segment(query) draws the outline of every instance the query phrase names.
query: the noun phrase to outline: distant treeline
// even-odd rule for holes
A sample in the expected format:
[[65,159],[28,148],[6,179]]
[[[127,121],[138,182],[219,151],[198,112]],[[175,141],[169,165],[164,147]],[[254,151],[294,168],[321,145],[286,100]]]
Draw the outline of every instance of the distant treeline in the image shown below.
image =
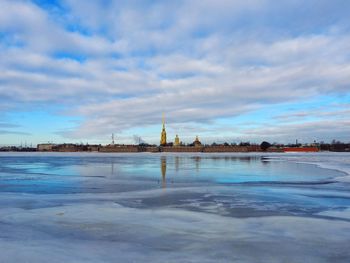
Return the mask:
[[326,151],[343,152],[350,152],[350,143],[334,142],[336,143],[331,142],[333,143],[321,143],[320,146],[320,150],[322,151]]
[[[297,144],[280,144],[276,143],[270,144],[269,143],[268,148],[272,147],[279,148],[289,147],[293,148],[294,147],[313,146],[318,147],[320,151],[325,151],[344,152],[350,152],[350,143],[346,143],[334,140],[330,143],[320,142],[319,143],[305,144],[304,145],[299,143]],[[264,142],[261,144],[262,148],[267,146],[266,143],[267,142]]]
[[9,146],[2,146],[4,147],[0,147],[0,151],[3,152],[33,152],[37,151],[37,148],[29,147],[25,147]]

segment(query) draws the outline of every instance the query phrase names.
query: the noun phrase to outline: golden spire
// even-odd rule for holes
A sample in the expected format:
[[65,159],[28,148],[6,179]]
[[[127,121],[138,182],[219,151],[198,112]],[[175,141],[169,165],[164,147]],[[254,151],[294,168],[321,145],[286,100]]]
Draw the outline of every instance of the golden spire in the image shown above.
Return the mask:
[[160,145],[162,146],[166,146],[166,137],[165,122],[165,117],[163,112],[162,116],[163,114],[162,119],[162,123],[163,125],[161,135]]

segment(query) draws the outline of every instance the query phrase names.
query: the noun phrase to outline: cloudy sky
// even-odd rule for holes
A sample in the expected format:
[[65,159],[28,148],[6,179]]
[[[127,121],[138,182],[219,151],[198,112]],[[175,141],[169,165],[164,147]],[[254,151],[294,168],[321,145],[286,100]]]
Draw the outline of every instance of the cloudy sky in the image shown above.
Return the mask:
[[162,113],[166,115],[168,136],[172,141],[177,133],[184,142],[191,142],[196,134],[205,142],[227,142],[251,141],[292,142],[296,139],[303,142],[339,140],[350,141],[350,0],[244,0],[205,0],[171,1],[53,0],[0,0],[0,144],[56,142],[110,143],[111,133],[115,133],[118,142],[133,143],[136,135],[150,143],[159,143]]

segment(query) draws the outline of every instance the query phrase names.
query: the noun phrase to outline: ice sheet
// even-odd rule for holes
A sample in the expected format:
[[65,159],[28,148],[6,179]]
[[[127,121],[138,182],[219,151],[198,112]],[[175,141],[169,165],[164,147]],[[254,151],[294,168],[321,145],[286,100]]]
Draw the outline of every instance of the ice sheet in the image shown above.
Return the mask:
[[350,254],[348,247],[350,240],[350,198],[349,183],[335,180],[341,173],[303,163],[321,164],[327,163],[337,169],[347,167],[347,154],[317,154],[229,154],[131,155],[66,154],[0,155],[0,262],[208,262],[345,262],[349,262]]
[[206,214],[178,209],[161,208],[157,209],[138,209],[125,207],[111,202],[102,203],[84,202],[55,207],[28,210],[20,209],[2,209],[0,220],[1,239],[0,237],[1,259],[5,262],[16,262],[26,260],[26,262],[58,262],[185,262],[306,262],[340,262],[346,262],[350,255],[348,248],[350,225],[348,221],[337,220],[330,222],[324,219],[303,217],[277,216],[241,219],[212,214]]
[[304,163],[314,164],[319,166],[323,168],[336,170],[341,171],[347,174],[343,176],[337,177],[337,180],[345,182],[350,182],[350,153],[346,153],[324,152],[318,153],[292,153],[280,155],[269,155],[269,157],[281,159],[295,162]]

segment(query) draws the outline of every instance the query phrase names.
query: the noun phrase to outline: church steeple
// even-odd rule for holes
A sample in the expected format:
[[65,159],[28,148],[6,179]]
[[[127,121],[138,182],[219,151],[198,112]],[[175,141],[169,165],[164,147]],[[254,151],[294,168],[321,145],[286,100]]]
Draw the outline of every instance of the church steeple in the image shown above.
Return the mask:
[[165,146],[167,142],[166,141],[166,137],[165,122],[165,117],[163,112],[162,121],[163,126],[162,129],[160,143],[161,146]]

